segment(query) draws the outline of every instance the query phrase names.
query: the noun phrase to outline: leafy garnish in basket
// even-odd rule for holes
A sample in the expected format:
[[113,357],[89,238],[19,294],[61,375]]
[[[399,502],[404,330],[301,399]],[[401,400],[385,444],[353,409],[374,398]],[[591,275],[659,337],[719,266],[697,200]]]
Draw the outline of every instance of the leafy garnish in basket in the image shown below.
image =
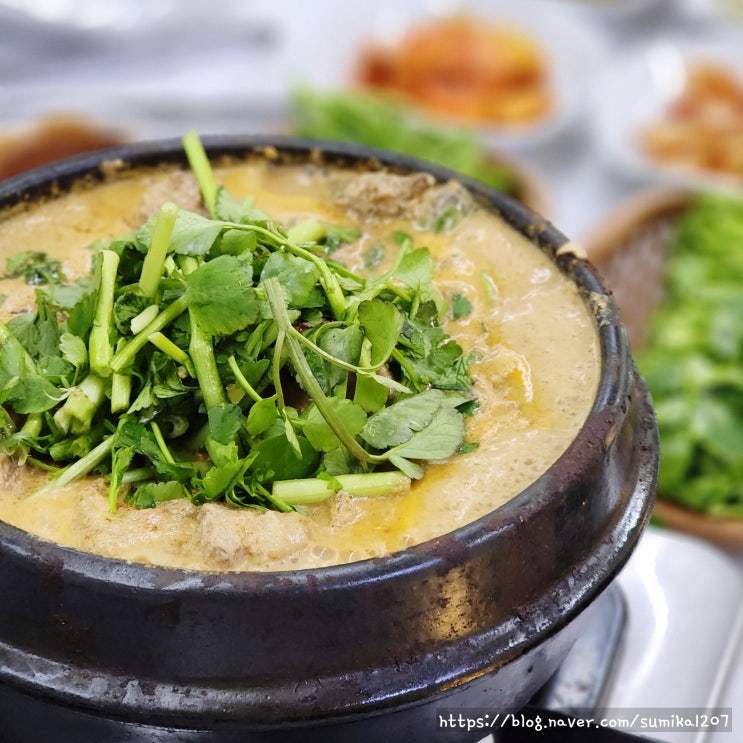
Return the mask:
[[342,241],[357,239],[358,231],[341,226],[300,223],[287,231],[248,200],[240,203],[217,184],[197,135],[186,135],[184,145],[210,215],[206,217],[165,202],[157,215],[133,233],[94,245],[93,279],[37,289],[37,309],[0,326],[0,444],[4,452],[52,471],[52,480],[40,493],[93,473],[108,477],[110,510],[115,510],[123,488],[128,502],[139,508],[186,496],[196,504],[223,499],[235,505],[286,510],[327,498],[340,488],[365,496],[400,492],[424,474],[423,464],[472,449],[465,438],[464,416],[474,409],[467,355],[441,328],[450,311],[432,285],[433,263],[427,248],[414,248],[412,236],[399,236],[400,252],[390,271],[368,280],[331,261],[329,255]]
[[732,197],[712,195],[698,198],[678,219],[668,250],[665,280],[665,300],[651,318],[651,337],[637,356],[638,365],[652,392],[660,430],[661,454],[659,493],[688,507],[717,516],[743,517],[743,327],[743,200]]

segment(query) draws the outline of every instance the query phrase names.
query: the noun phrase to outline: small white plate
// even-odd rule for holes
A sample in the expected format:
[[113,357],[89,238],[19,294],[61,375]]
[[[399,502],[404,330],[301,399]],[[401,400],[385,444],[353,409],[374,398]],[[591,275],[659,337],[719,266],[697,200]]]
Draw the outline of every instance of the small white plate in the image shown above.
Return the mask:
[[643,151],[639,140],[640,130],[649,124],[662,120],[667,107],[682,91],[689,65],[700,59],[720,63],[743,81],[743,36],[732,32],[701,39],[676,39],[658,40],[639,50],[633,50],[618,58],[598,77],[593,99],[591,123],[600,157],[614,170],[640,182],[696,188],[743,189],[743,175],[739,178],[709,172],[685,170],[655,161]]

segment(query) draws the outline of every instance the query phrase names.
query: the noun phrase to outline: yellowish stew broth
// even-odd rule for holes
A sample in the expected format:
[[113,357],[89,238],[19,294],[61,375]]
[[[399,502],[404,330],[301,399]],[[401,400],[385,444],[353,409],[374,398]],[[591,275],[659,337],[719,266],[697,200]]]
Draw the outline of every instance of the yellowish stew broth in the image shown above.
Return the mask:
[[[447,325],[447,332],[476,357],[469,369],[480,408],[467,421],[467,440],[480,444],[473,452],[425,465],[425,478],[413,483],[409,494],[362,498],[340,494],[319,505],[302,507],[300,513],[261,512],[218,504],[195,506],[183,498],[140,511],[123,503],[109,514],[107,485],[101,478],[89,478],[33,499],[27,497],[47,481],[47,474],[31,466],[17,467],[7,459],[0,463],[0,519],[54,542],[112,557],[151,564],[209,571],[297,569],[342,563],[385,554],[441,535],[478,518],[514,497],[550,466],[574,439],[593,403],[598,378],[599,354],[595,324],[576,288],[540,250],[488,209],[477,205],[452,229],[437,233],[395,212],[358,215],[357,202],[337,198],[338,183],[352,183],[356,173],[328,175],[321,167],[267,165],[263,160],[215,167],[216,179],[236,197],[254,196],[256,205],[287,226],[306,216],[362,228],[362,237],[334,256],[361,272],[373,251],[384,245],[384,261],[392,260],[394,231],[410,232],[417,247],[428,246],[436,262],[436,285],[445,298],[459,293],[471,300],[472,313]],[[10,214],[0,223],[0,262],[22,249],[43,250],[63,260],[66,275],[72,280],[89,270],[91,242],[128,232],[143,222],[143,194],[167,193],[170,175],[160,170],[122,177]],[[0,311],[4,320],[33,306],[33,290],[18,280],[0,280],[0,293],[6,297]]]

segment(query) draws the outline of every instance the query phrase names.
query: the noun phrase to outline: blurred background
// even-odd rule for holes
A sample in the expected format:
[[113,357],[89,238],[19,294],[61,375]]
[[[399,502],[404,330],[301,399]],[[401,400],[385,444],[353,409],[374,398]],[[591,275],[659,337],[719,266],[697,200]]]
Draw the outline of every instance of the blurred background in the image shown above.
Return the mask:
[[661,483],[654,527],[624,581],[628,592],[645,591],[654,608],[633,631],[646,640],[651,667],[666,669],[666,681],[649,671],[646,684],[683,683],[667,660],[705,633],[718,636],[717,645],[701,647],[691,669],[699,684],[684,691],[686,701],[695,702],[743,700],[743,664],[738,651],[743,595],[743,124],[743,0],[468,0],[382,0],[361,4],[332,0],[220,0],[0,0],[0,179],[75,153],[128,141],[180,136],[192,127],[202,134],[281,134],[357,141],[434,160],[493,184],[536,209],[587,250],[615,290],[640,367],[654,394],[661,432]]
[[[603,221],[608,209],[640,185],[689,179],[682,156],[668,158],[674,135],[682,148],[693,140],[668,127],[653,134],[644,131],[650,124],[660,125],[687,78],[689,55],[719,65],[718,78],[740,75],[743,4],[740,0],[540,0],[504,1],[401,0],[354,4],[330,0],[280,2],[223,0],[218,5],[196,0],[2,0],[0,12],[0,176],[20,166],[6,163],[9,136],[53,116],[71,119],[97,133],[124,140],[180,135],[190,127],[205,133],[298,132],[383,140],[386,127],[379,117],[396,115],[367,108],[340,111],[348,101],[322,99],[322,112],[309,96],[362,90],[380,92],[397,105],[409,105],[436,124],[470,132],[492,158],[517,159],[517,176],[527,180],[536,203],[576,240]],[[737,117],[726,123],[740,128],[742,91],[737,79],[737,101],[725,100],[722,90],[709,107],[737,103]],[[739,180],[743,168],[739,133],[727,166]],[[699,100],[724,84],[710,76],[696,93]],[[703,180],[705,167],[724,175],[721,163],[711,165],[700,157],[700,172],[691,177]],[[446,156],[456,167],[472,154],[462,156],[451,142]],[[391,149],[400,144],[399,127],[383,142]],[[56,132],[57,147],[75,134]],[[655,157],[646,150],[654,135]]]

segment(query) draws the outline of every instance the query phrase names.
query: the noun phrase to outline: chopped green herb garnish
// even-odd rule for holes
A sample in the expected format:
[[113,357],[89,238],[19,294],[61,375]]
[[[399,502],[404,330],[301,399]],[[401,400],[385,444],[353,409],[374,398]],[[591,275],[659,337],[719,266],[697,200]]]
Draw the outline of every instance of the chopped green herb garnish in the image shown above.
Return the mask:
[[472,310],[472,305],[467,297],[456,292],[451,298],[452,316],[454,320],[460,319],[469,315]]
[[[434,268],[430,253],[405,233],[392,236],[400,249],[390,270],[382,276],[359,277],[329,258],[334,249],[361,236],[356,228],[306,218],[285,229],[247,199],[239,203],[216,181],[198,136],[189,132],[183,142],[210,217],[190,212],[168,202],[136,232],[95,244],[92,278],[70,283],[56,278],[51,286],[37,288],[37,309],[0,326],[0,448],[20,461],[37,463],[52,473],[44,492],[95,472],[109,479],[109,507],[113,511],[122,498],[139,509],[184,496],[197,504],[223,499],[234,505],[285,511],[329,497],[339,490],[366,496],[404,492],[412,479],[424,476],[424,462],[445,459],[473,448],[465,439],[464,417],[477,408],[467,370],[470,359],[441,327],[446,318],[465,316],[471,308],[465,297],[455,297],[452,311],[433,286]],[[45,255],[28,251],[13,270],[38,269]]]
[[494,278],[488,273],[483,271],[481,274],[482,283],[487,297],[489,301],[494,303],[498,300],[499,294],[498,286]]
[[62,283],[65,279],[61,269],[61,261],[50,259],[45,252],[28,250],[17,254],[7,259],[7,270],[6,277],[11,278],[23,278],[27,284],[36,285]]

